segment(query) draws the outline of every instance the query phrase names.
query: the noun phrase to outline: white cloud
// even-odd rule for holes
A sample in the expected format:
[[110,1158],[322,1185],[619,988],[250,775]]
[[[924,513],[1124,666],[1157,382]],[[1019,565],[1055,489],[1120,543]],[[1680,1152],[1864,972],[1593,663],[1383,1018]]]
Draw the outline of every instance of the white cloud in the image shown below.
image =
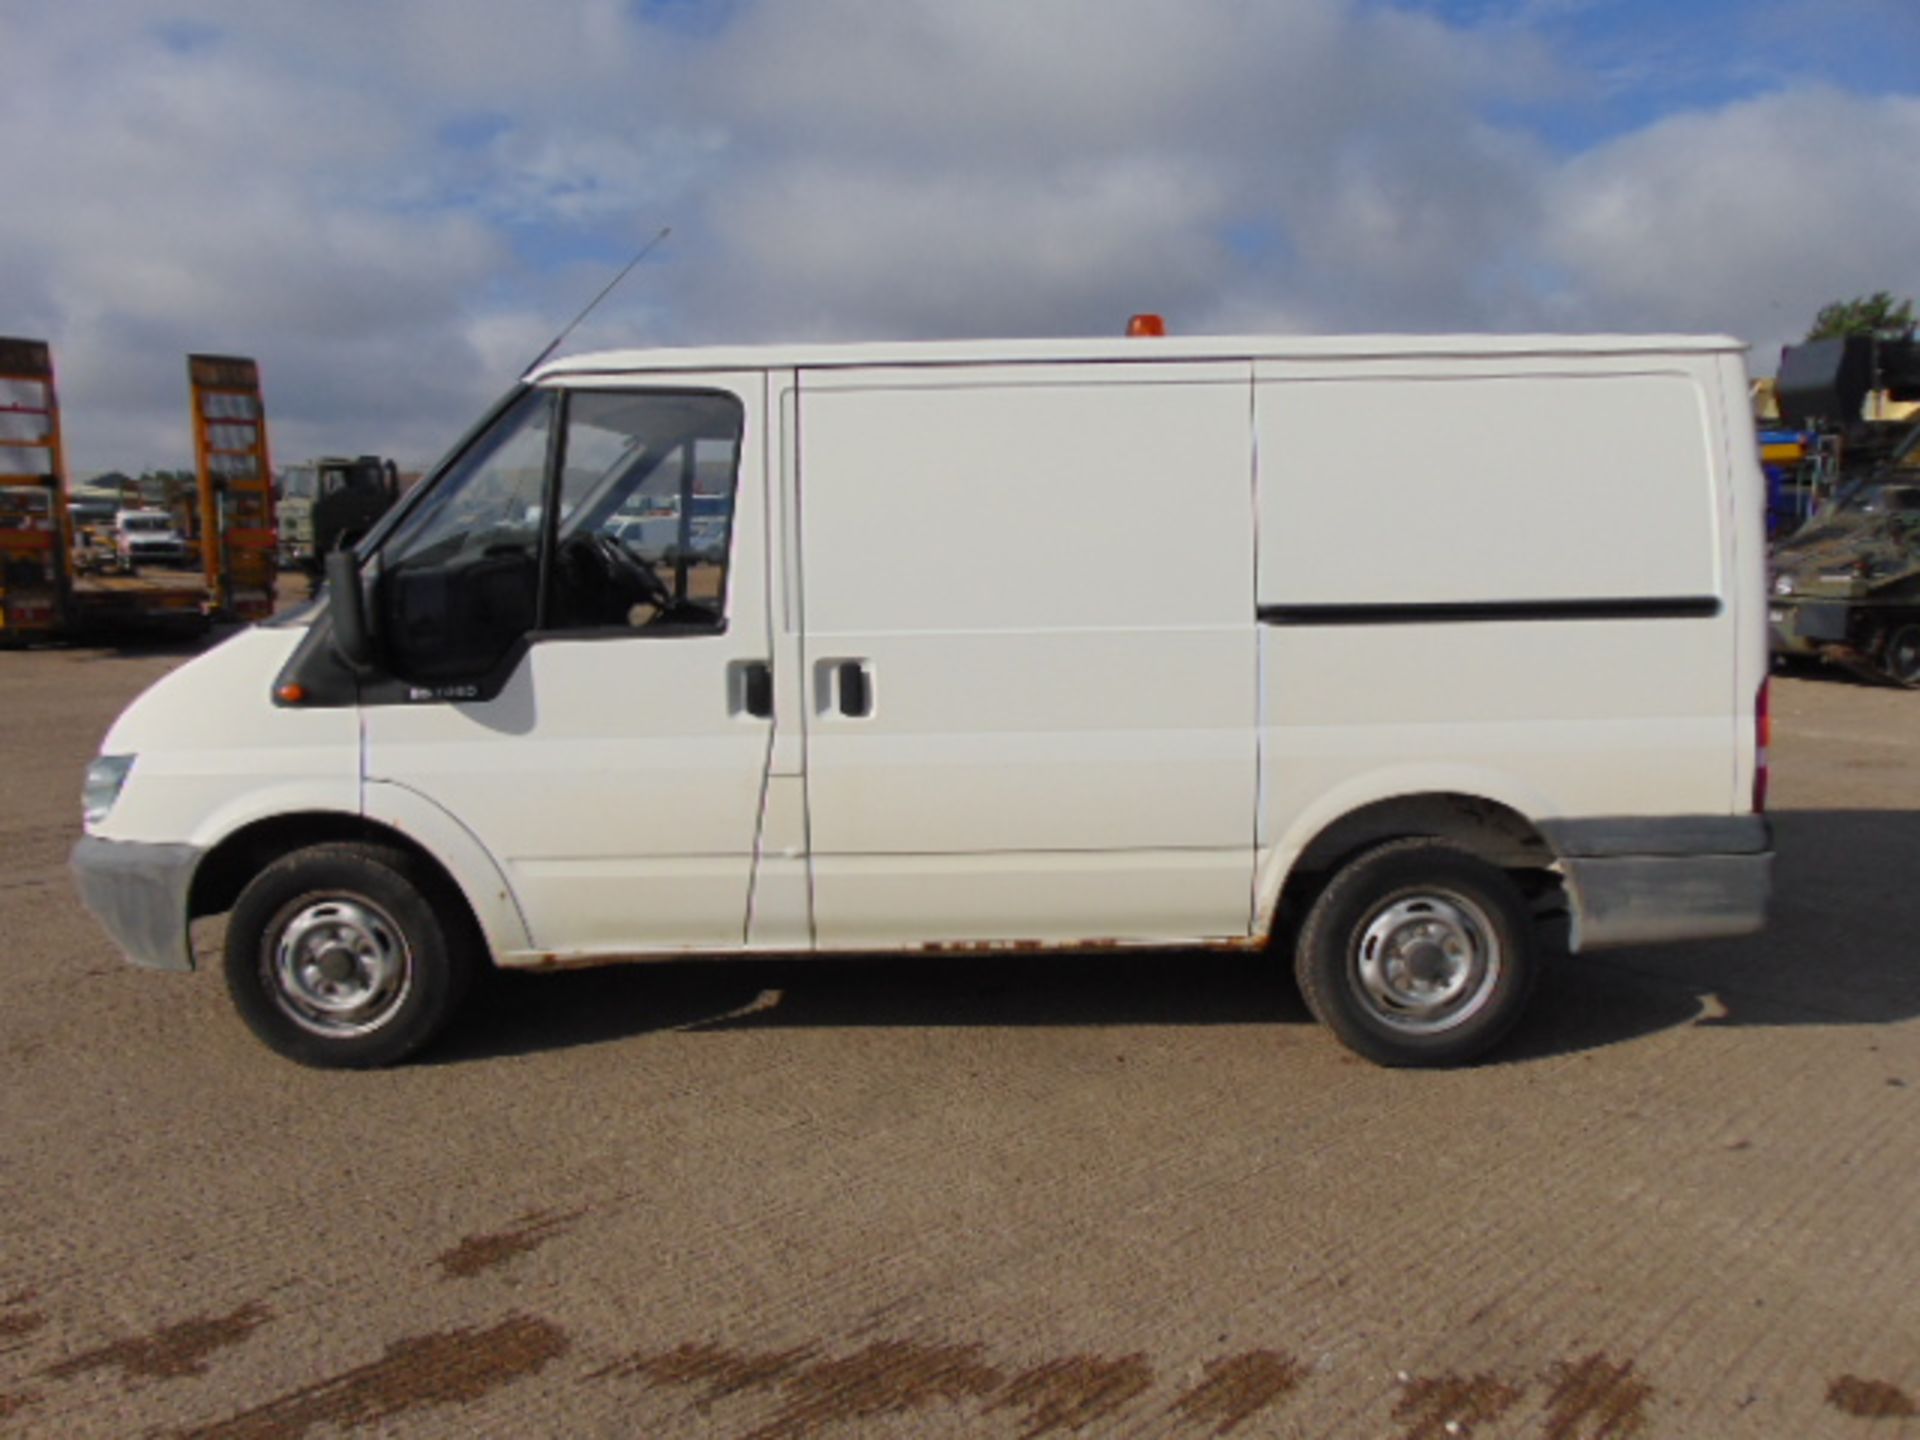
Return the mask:
[[[174,0],[162,26],[140,0],[0,9],[0,329],[55,341],[77,469],[179,463],[187,448],[183,353],[227,349],[261,358],[278,455],[381,449],[416,464],[434,456],[644,239],[665,223],[675,235],[571,345],[798,337],[1114,331],[1133,309],[1162,309],[1176,328],[1724,328],[1770,345],[1798,330],[1825,299],[1866,290],[1920,291],[1920,192],[1911,183],[1920,101],[1802,88],[1677,114],[1569,156],[1526,118],[1600,92],[1595,73],[1542,38],[1585,0],[1491,0],[1481,8],[1337,0],[742,0],[723,26],[651,25],[631,0],[343,0],[322,7]],[[1805,10],[1809,0],[1773,0],[1777,24]]]
[[1800,335],[1824,302],[1882,289],[1920,293],[1920,188],[1913,180],[1913,158],[1920,153],[1920,98],[1864,98],[1818,90],[1769,96],[1712,112],[1676,116],[1579,157],[1551,177],[1541,253],[1565,269],[1572,294],[1561,301],[1584,322],[1621,328],[1726,329],[1753,341],[1764,365],[1779,345]]

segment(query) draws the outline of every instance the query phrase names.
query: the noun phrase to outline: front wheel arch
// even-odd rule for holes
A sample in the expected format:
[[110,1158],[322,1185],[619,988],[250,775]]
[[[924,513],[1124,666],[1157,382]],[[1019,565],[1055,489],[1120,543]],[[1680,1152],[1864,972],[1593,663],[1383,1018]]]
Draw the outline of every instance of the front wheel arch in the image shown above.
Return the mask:
[[367,843],[404,852],[433,875],[449,897],[457,899],[465,921],[476,933],[485,934],[470,898],[445,863],[406,833],[361,816],[339,812],[316,811],[275,816],[244,826],[214,845],[196,866],[189,890],[187,916],[189,921],[228,913],[252,879],[279,859],[295,851],[324,843]]

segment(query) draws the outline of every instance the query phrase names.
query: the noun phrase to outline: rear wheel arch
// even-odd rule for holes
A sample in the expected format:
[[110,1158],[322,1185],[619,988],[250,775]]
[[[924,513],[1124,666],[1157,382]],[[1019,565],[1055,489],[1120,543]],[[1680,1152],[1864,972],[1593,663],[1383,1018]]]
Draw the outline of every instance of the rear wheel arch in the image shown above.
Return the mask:
[[1370,851],[1396,841],[1421,839],[1442,842],[1508,873],[1541,918],[1566,914],[1569,906],[1563,880],[1553,868],[1557,855],[1537,826],[1513,806],[1480,795],[1445,791],[1398,795],[1364,804],[1327,823],[1306,842],[1286,872],[1265,917],[1267,935],[1276,943],[1289,944],[1320,893],[1340,870]]

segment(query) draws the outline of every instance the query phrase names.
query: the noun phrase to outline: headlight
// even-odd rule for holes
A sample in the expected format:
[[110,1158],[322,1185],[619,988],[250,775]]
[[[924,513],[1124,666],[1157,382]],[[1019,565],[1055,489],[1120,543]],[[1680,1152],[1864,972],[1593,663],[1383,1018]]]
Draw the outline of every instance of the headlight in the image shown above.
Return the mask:
[[105,755],[97,758],[89,765],[83,787],[83,817],[86,824],[92,826],[104,820],[117,800],[135,760],[134,755]]
[[1780,596],[1792,595],[1795,591],[1795,582],[1793,576],[1787,573],[1781,573],[1773,581],[1772,589],[1774,594]]

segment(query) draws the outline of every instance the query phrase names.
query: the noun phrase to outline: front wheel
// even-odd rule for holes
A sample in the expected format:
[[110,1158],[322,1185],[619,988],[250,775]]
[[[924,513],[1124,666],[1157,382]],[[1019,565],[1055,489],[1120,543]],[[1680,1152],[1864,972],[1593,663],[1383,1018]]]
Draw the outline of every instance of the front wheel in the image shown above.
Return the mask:
[[1526,901],[1507,873],[1456,847],[1428,838],[1386,844],[1358,857],[1335,875],[1309,910],[1296,950],[1296,975],[1307,1006],[1349,1049],[1387,1066],[1444,1066],[1475,1060],[1505,1037],[1519,1018],[1533,989],[1537,964]]
[[397,848],[377,844],[327,843],[293,852],[268,866],[241,892],[229,922],[225,955],[226,982],[235,1006],[254,1034],[276,1052],[305,1065],[323,1068],[370,1068],[398,1062],[428,1043],[450,1020],[469,984],[477,948],[460,898],[414,857]]

